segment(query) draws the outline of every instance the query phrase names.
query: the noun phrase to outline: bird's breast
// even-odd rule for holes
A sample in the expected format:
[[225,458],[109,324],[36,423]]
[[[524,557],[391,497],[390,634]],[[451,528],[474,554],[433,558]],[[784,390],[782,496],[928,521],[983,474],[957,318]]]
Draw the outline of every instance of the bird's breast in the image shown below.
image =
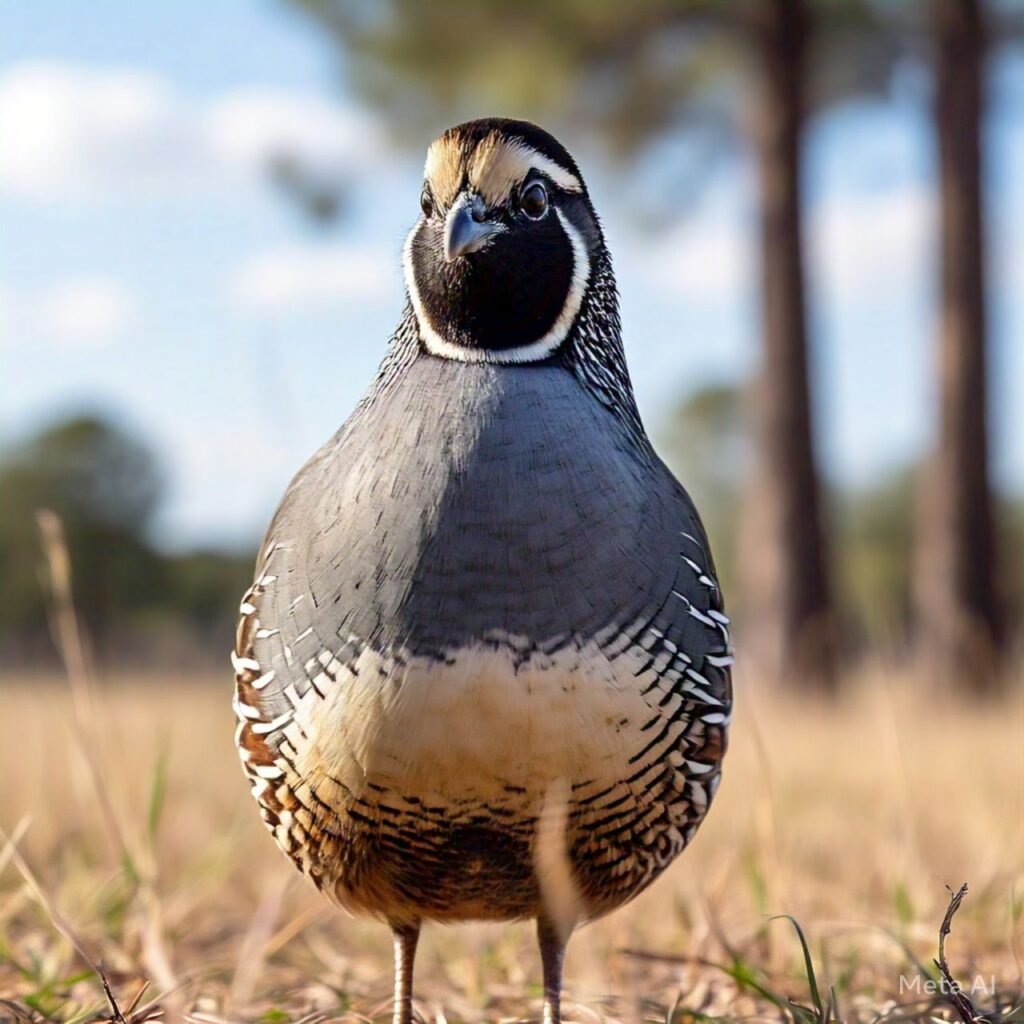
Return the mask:
[[334,683],[323,699],[311,700],[305,720],[297,724],[308,737],[297,766],[305,777],[331,779],[361,797],[383,790],[402,798],[449,806],[463,802],[491,804],[511,801],[528,811],[557,779],[573,785],[612,784],[626,775],[629,759],[642,745],[642,727],[651,712],[625,665],[616,666],[592,645],[572,643],[551,654],[536,652],[524,656],[513,644],[491,642],[448,651],[445,656],[386,659],[368,650]]
[[592,634],[642,602],[649,588],[661,585],[673,568],[665,499],[659,478],[625,441],[611,414],[581,393],[571,374],[557,368],[523,370],[452,366],[434,359],[367,411],[346,437],[342,455],[325,465],[322,485],[312,489],[316,508],[295,517],[306,531],[311,520],[318,528],[302,539],[301,570],[318,607],[337,609],[338,628],[383,646],[400,644],[422,654],[473,648],[495,631],[534,642]]

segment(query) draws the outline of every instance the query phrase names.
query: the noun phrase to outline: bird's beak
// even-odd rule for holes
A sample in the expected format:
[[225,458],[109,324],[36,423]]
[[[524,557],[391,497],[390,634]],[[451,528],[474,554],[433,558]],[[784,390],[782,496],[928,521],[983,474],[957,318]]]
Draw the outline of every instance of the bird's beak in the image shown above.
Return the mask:
[[483,247],[492,236],[501,230],[501,225],[483,219],[484,207],[483,200],[478,197],[473,199],[463,193],[458,199],[449,212],[445,226],[445,260],[450,263],[462,255],[474,252]]

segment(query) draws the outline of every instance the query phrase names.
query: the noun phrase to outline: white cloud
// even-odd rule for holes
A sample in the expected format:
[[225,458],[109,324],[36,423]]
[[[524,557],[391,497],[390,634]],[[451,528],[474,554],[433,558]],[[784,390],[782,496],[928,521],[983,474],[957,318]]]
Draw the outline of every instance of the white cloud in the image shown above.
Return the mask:
[[229,278],[227,290],[230,303],[240,312],[260,314],[289,314],[313,308],[324,308],[343,302],[371,302],[389,294],[397,283],[397,259],[379,251],[346,245],[289,246],[264,252],[243,263]]
[[713,302],[732,301],[746,294],[755,280],[756,265],[752,239],[737,220],[715,220],[684,222],[651,249],[650,279],[654,285],[673,295],[697,302]]
[[8,194],[40,200],[104,200],[227,188],[241,176],[253,178],[264,175],[268,161],[275,156],[294,157],[316,174],[344,175],[381,157],[382,144],[369,119],[315,95],[265,89],[244,89],[227,92],[204,103],[189,100],[158,75],[135,69],[108,70],[64,62],[26,62],[14,66],[0,77],[0,119],[5,139],[0,151],[0,187]]
[[754,214],[756,210],[756,183],[745,164],[733,164],[703,186],[700,200],[661,234],[640,240],[647,282],[670,297],[705,307],[726,305],[747,298],[756,290],[758,268]]
[[142,71],[96,71],[64,63],[39,63],[18,64],[0,79],[0,116],[5,138],[0,154],[0,184],[6,192],[37,199],[78,198],[128,189],[135,193],[176,184],[186,175],[194,179],[202,169],[203,155],[190,113],[159,77]]
[[25,294],[6,287],[0,295],[0,334],[5,345],[41,344],[64,350],[97,349],[105,348],[119,340],[138,320],[136,303],[128,289],[117,280],[105,277],[84,277],[62,281],[41,290]]
[[365,167],[380,157],[382,149],[380,137],[371,119],[355,110],[342,108],[319,97],[292,95],[265,89],[246,89],[232,92],[213,102],[203,114],[203,130],[211,150],[226,163],[245,170],[264,166],[275,157],[292,156],[299,157],[311,171],[322,174],[344,173],[358,167]]
[[[869,194],[834,194],[806,210],[807,238],[805,256],[810,286],[827,302],[836,303],[886,301],[928,278],[936,242],[935,212],[932,194],[921,184],[912,183]],[[649,280],[664,292],[693,301],[724,303],[740,299],[758,287],[758,241],[754,225],[748,228],[740,217],[724,213],[684,221],[650,248]]]
[[834,302],[867,302],[904,293],[932,273],[936,239],[935,209],[932,194],[922,185],[909,184],[876,193],[855,195],[837,195],[824,201],[810,211],[810,230],[806,256],[812,284],[822,291],[824,300]]
[[41,296],[37,310],[39,330],[42,335],[70,347],[100,347],[117,340],[129,329],[135,319],[135,304],[127,288],[115,280],[103,278],[83,278],[62,283],[47,291]]

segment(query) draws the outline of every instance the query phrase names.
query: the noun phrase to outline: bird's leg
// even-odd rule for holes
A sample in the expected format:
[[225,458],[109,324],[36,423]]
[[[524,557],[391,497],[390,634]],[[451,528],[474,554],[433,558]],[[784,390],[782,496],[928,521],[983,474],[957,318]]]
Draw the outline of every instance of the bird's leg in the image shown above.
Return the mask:
[[394,1007],[393,1024],[412,1024],[412,1003],[414,959],[420,931],[420,923],[417,919],[414,923],[392,924],[395,963],[394,968]]
[[543,914],[537,918],[537,931],[542,963],[544,993],[543,1024],[561,1024],[561,992],[564,955],[567,941]]

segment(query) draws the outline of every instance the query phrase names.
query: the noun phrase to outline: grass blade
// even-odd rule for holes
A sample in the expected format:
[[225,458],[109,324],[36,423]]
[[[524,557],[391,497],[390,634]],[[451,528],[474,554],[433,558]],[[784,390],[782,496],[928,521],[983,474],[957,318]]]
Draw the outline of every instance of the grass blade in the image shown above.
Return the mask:
[[806,938],[798,921],[791,914],[774,915],[770,920],[786,919],[792,924],[797,934],[803,953],[805,969],[812,1001],[820,1021],[824,1022],[829,1019],[824,1008],[818,986],[812,958]]

